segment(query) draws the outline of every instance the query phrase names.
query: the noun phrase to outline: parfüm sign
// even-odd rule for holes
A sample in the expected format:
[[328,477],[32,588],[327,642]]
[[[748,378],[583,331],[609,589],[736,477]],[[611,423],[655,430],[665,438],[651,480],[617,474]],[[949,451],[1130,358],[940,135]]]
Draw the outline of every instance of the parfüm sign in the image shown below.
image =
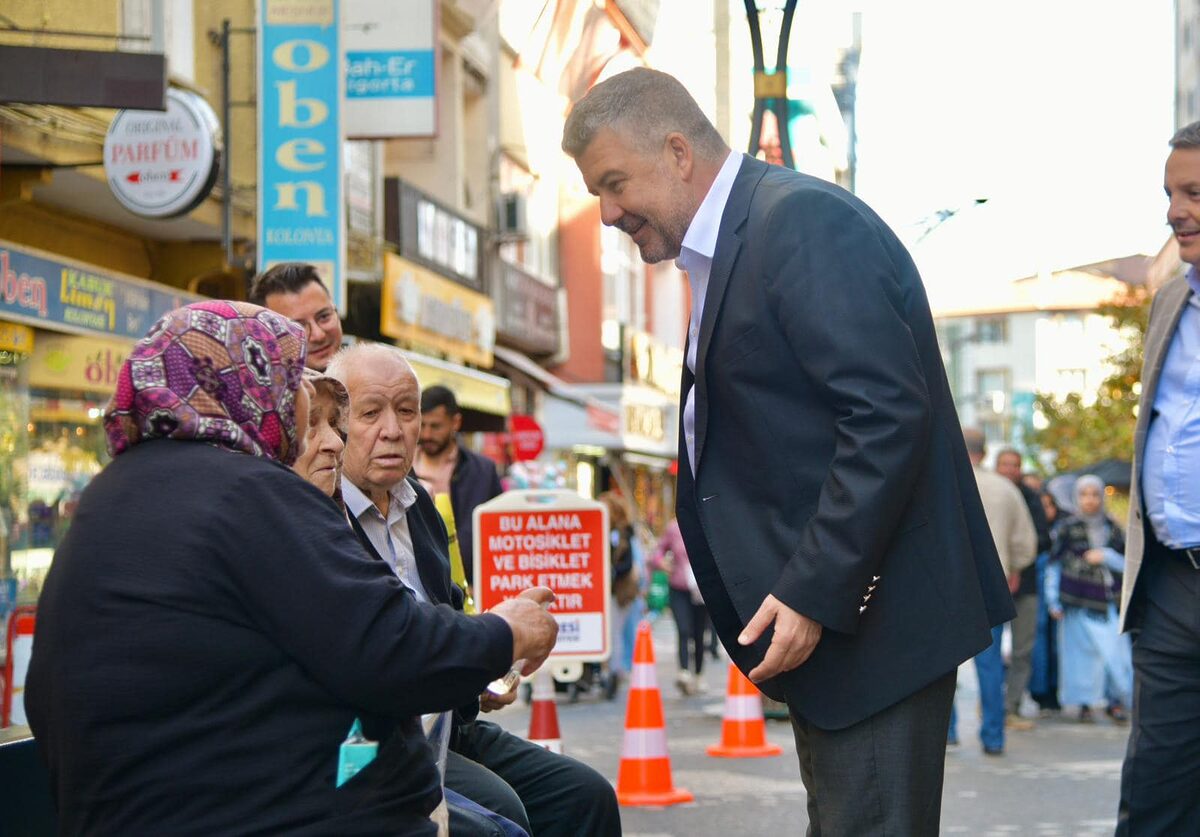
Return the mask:
[[150,218],[169,218],[187,213],[200,204],[210,193],[218,175],[220,160],[219,123],[215,113],[205,100],[196,94],[173,87],[167,91],[167,111],[121,110],[110,124],[104,143],[104,166],[110,189],[124,207],[137,215]]

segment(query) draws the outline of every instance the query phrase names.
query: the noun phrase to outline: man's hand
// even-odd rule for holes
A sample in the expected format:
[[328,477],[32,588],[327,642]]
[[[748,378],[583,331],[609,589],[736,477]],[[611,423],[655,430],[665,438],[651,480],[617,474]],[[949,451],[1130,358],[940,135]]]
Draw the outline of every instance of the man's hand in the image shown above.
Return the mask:
[[819,623],[793,610],[772,595],[768,595],[759,609],[739,636],[738,641],[740,645],[749,645],[755,642],[767,628],[774,624],[774,634],[768,650],[762,662],[748,674],[750,680],[757,683],[796,668],[807,660],[820,640],[822,627]]
[[1016,572],[1008,573],[1007,580],[1008,586],[1010,593],[1015,596],[1019,591],[1021,578],[1020,573]]
[[557,638],[558,623],[543,607],[554,600],[554,593],[547,587],[535,587],[526,590],[516,597],[500,603],[488,612],[503,617],[513,632],[513,662],[524,660],[523,675],[532,674],[545,660],[553,648]]
[[493,694],[485,690],[480,696],[480,709],[484,712],[490,712],[511,704],[516,700],[518,692],[518,688],[514,688],[503,695],[499,696]]
[[1091,566],[1097,566],[1104,563],[1105,559],[1105,554],[1103,549],[1095,548],[1091,548],[1086,551],[1083,556],[1086,563]]

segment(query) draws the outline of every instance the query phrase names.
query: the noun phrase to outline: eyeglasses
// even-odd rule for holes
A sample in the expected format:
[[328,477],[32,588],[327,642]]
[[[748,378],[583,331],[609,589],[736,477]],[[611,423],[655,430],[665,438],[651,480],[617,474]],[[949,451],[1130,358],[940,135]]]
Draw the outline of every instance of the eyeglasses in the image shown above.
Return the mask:
[[305,329],[306,337],[311,337],[314,323],[324,331],[326,331],[333,326],[338,320],[338,316],[336,310],[330,306],[317,311],[311,319],[294,320]]

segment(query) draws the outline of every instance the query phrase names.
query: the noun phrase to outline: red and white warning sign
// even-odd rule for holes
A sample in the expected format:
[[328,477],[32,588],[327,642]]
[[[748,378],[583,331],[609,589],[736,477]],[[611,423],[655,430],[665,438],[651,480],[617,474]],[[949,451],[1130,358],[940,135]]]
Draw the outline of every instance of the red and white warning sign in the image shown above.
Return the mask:
[[7,660],[4,673],[4,685],[0,726],[21,725],[28,724],[24,702],[25,683],[31,657],[36,619],[36,608],[31,606],[16,607],[9,615],[7,637]]
[[474,509],[474,594],[482,612],[530,587],[548,586],[557,596],[549,611],[559,623],[559,636],[551,658],[585,661],[604,661],[610,654],[609,632],[610,563],[607,509],[600,503],[582,498],[569,490],[510,491]]

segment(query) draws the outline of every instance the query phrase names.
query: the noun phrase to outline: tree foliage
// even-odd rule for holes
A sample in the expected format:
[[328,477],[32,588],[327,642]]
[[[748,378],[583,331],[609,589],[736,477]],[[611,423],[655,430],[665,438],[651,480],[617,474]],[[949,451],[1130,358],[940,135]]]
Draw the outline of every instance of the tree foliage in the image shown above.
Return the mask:
[[1102,459],[1113,458],[1131,462],[1138,400],[1141,390],[1140,378],[1145,334],[1148,326],[1151,295],[1142,287],[1129,287],[1111,301],[1098,309],[1098,313],[1110,318],[1123,341],[1123,348],[1106,358],[1112,372],[1100,384],[1090,405],[1080,394],[1073,393],[1060,400],[1051,394],[1038,393],[1035,406],[1048,423],[1035,434],[1035,441],[1042,449],[1055,451],[1055,466],[1058,471],[1071,471]]

